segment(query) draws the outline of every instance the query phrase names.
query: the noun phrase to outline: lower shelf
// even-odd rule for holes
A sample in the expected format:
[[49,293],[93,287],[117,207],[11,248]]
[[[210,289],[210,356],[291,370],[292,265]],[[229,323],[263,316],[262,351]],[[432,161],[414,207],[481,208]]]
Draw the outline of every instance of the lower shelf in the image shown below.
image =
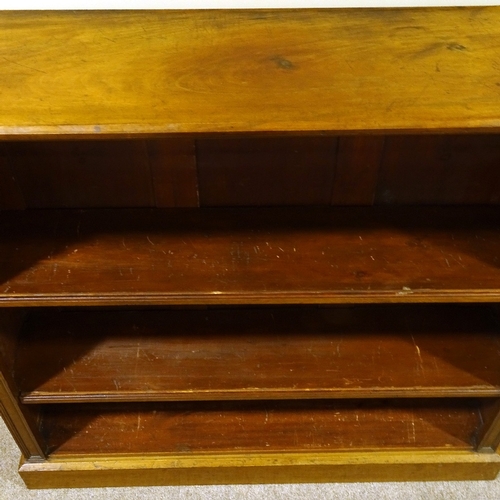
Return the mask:
[[19,472],[29,488],[258,483],[439,480],[479,480],[494,479],[500,470],[500,457],[495,453],[478,453],[474,451],[475,437],[481,427],[481,400],[450,399],[406,400],[281,401],[170,403],[48,405],[42,408],[42,431],[52,452],[47,460],[38,463],[23,461]]
[[458,399],[380,400],[358,400],[277,401],[114,404],[47,405],[41,411],[41,430],[51,457],[141,454],[145,456],[153,454],[159,455],[226,454],[359,451],[382,450],[424,450],[471,451],[475,449],[477,434],[482,430],[481,400]]

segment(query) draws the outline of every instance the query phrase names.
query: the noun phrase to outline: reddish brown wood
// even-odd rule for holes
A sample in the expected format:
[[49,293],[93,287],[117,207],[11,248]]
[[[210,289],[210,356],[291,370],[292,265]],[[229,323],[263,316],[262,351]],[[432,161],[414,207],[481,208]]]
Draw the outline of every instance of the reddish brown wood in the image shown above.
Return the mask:
[[385,136],[346,136],[339,138],[339,145],[334,185],[331,201],[333,205],[372,205],[374,201],[385,142]]
[[25,208],[24,200],[20,189],[13,172],[9,152],[9,143],[0,143],[0,210],[11,209],[21,209]]
[[[84,483],[97,471],[96,485],[128,476],[129,484],[190,476],[188,481],[251,478],[329,479],[327,461],[337,477],[352,475],[355,479],[431,477],[490,476],[498,471],[500,458],[492,452],[500,442],[498,326],[478,305],[385,304],[391,302],[500,302],[500,208],[310,208],[314,205],[428,204],[498,204],[500,199],[500,145],[498,136],[371,137],[344,137],[337,157],[338,135],[348,134],[500,132],[498,64],[499,8],[476,9],[318,10],[208,12],[53,13],[8,13],[0,15],[0,140],[67,139],[104,139],[110,142],[8,143],[0,154],[0,208],[68,209],[0,212],[0,410],[27,460],[35,485],[52,466],[52,479],[58,486]],[[198,207],[200,185],[202,205],[310,205],[297,209],[148,210],[129,207]],[[32,312],[23,340],[17,345],[23,307],[58,306]],[[273,304],[274,308],[230,308],[237,304]],[[184,309],[153,309],[154,305],[181,305]],[[335,308],[305,307],[324,303],[344,306]],[[20,404],[20,388],[27,402],[52,404]],[[81,210],[90,207],[116,207],[112,210]],[[252,137],[229,137],[234,133],[252,133]],[[43,461],[47,443],[53,457]],[[204,134],[226,134],[215,141]]]
[[46,408],[42,426],[44,434],[54,457],[77,454],[148,453],[172,454],[273,452],[362,450],[385,449],[428,449],[473,450],[473,433],[479,424],[479,412],[476,404],[467,400],[428,401],[424,400],[390,400],[342,401],[273,402],[230,402],[110,405],[51,405]]
[[468,204],[481,204],[498,203],[500,198],[500,137],[496,135],[473,135],[469,136],[459,135],[441,136],[404,136],[388,137],[377,192],[377,203]]
[[154,205],[150,171],[145,142],[137,141],[28,142],[14,143],[10,144],[10,162],[20,185],[29,208],[65,207],[83,208],[88,207],[148,207]]
[[337,139],[330,137],[271,137],[269,138],[215,139],[197,141],[197,147],[201,206],[252,205],[329,205],[333,183]]
[[500,301],[500,271],[497,258],[500,253],[499,213],[497,208],[370,208],[251,209],[62,211],[22,211],[14,215],[8,212],[0,213],[0,301],[5,305],[78,304],[82,305],[127,304],[332,303],[344,302]]
[[425,305],[393,306],[234,308],[199,310],[76,311],[64,312],[51,310],[32,313],[20,341],[15,370],[24,403],[190,400],[411,397],[500,396],[500,375],[498,371],[499,338],[496,323],[488,306]]
[[161,207],[195,207],[199,205],[196,160],[196,151],[194,139],[174,138],[176,139],[151,140],[147,141],[147,145],[153,180],[156,206]]

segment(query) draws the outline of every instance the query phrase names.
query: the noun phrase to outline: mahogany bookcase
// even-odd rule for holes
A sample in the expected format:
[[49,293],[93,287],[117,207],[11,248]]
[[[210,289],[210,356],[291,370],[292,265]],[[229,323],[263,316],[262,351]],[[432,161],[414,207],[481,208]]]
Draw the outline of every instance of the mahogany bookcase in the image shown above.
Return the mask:
[[500,469],[500,333],[499,328],[500,264],[500,7],[489,8],[241,11],[4,12],[0,13],[0,411],[22,453],[20,473],[29,488],[129,485],[453,479],[493,479]]

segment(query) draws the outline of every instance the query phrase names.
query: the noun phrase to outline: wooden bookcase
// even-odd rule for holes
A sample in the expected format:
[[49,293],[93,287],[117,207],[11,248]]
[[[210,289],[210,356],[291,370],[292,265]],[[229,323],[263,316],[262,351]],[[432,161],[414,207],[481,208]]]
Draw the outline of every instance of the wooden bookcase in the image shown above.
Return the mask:
[[450,479],[493,479],[500,469],[500,339],[499,320],[500,284],[500,8],[162,12],[2,12],[0,21],[0,411],[23,454],[19,472],[29,488],[135,485]]

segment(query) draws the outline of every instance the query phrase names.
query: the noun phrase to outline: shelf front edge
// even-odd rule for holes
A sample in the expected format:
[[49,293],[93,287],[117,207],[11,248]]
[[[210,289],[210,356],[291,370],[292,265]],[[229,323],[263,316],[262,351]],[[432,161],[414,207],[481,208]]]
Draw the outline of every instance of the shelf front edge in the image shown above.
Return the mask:
[[443,290],[429,291],[425,290],[405,291],[362,291],[323,293],[308,292],[290,293],[269,292],[243,293],[228,293],[224,292],[179,294],[150,294],[118,293],[101,295],[87,294],[45,294],[38,295],[0,294],[0,307],[73,306],[150,306],[229,305],[253,305],[276,304],[287,305],[310,304],[353,304],[416,303],[495,303],[500,302],[500,289],[496,290]]

